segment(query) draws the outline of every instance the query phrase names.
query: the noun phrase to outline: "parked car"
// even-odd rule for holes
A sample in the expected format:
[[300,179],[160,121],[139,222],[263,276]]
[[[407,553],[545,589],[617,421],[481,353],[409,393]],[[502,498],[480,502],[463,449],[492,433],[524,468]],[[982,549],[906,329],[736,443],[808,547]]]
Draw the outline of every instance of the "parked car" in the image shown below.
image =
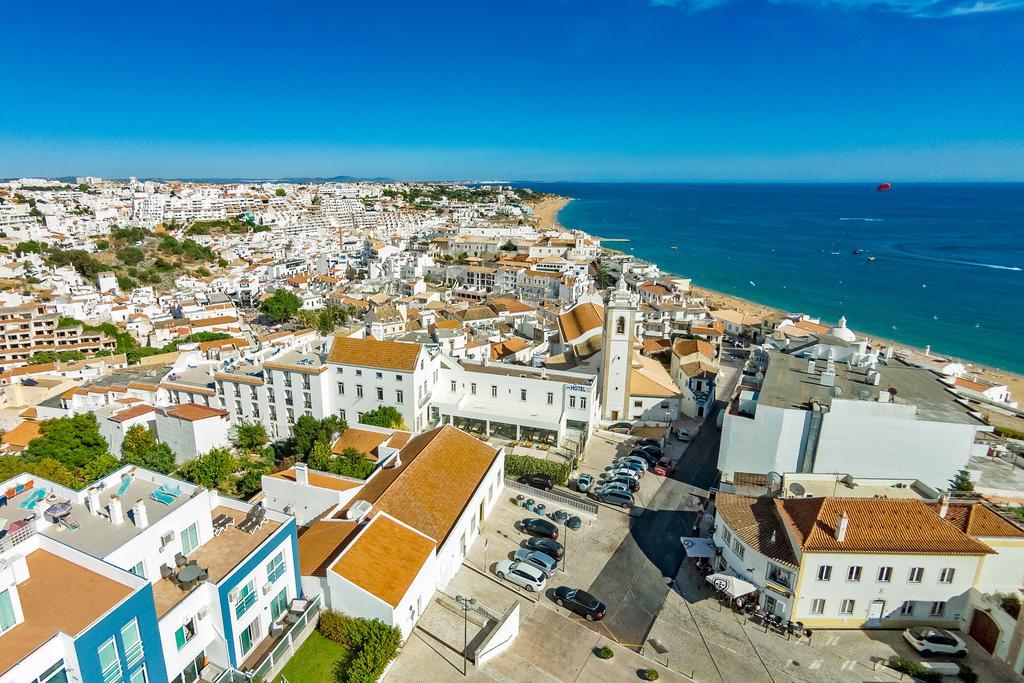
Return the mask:
[[559,559],[563,556],[564,550],[562,545],[556,541],[552,539],[544,537],[531,537],[526,540],[524,545],[526,549],[539,551],[555,559]]
[[500,580],[507,580],[526,589],[530,592],[543,590],[546,581],[546,577],[543,571],[533,565],[522,562],[504,560],[498,562],[494,572]]
[[593,484],[593,479],[592,475],[584,473],[579,475],[577,479],[577,489],[581,492],[586,493],[590,489]]
[[650,445],[655,446],[659,446],[661,445],[659,440],[651,438],[643,438],[636,442],[635,447],[641,447]]
[[626,494],[632,495],[632,491],[630,487],[627,483],[620,481],[615,481],[617,482],[606,483],[594,491],[595,496],[608,492],[617,491]]
[[530,475],[525,475],[518,478],[518,482],[531,486],[531,487],[547,491],[553,488],[555,482],[551,476],[542,474],[532,474]]
[[956,635],[943,629],[925,626],[907,628],[903,633],[904,639],[916,650],[924,656],[935,654],[951,655],[957,657],[963,657],[967,655],[967,647],[964,641]]
[[638,450],[643,450],[657,457],[661,457],[665,454],[663,449],[658,446],[643,446]]
[[636,478],[628,476],[620,476],[603,480],[602,485],[603,486],[614,483],[621,483],[625,485],[627,489],[634,492],[639,490],[640,486],[639,482]]
[[606,471],[606,478],[609,478],[621,475],[627,475],[640,479],[644,474],[643,470],[636,470],[623,466],[621,467],[614,467]]
[[662,457],[654,467],[653,472],[658,475],[667,476],[674,470],[675,463],[671,458],[667,457]]
[[520,521],[520,529],[525,532],[531,535],[549,538],[553,540],[558,538],[558,529],[555,524],[545,519],[537,518],[527,518]]
[[616,460],[612,463],[614,467],[628,467],[637,471],[647,471],[648,467],[646,460],[638,457],[633,457],[627,456]]
[[689,430],[685,428],[679,428],[675,430],[675,435],[678,440],[683,441],[689,441],[691,437]]
[[654,454],[648,451],[641,449],[637,449],[629,453],[629,457],[637,457],[643,459],[650,467],[656,464],[660,456]]
[[632,429],[632,424],[628,422],[618,422],[609,425],[606,429],[612,432],[624,434],[628,434]]
[[597,621],[603,618],[607,607],[594,596],[581,589],[570,588],[565,586],[558,586],[554,592],[556,604],[584,617],[589,621]]
[[597,500],[612,505],[616,505],[625,508],[633,507],[634,499],[630,493],[617,490],[599,491],[593,495]]
[[515,561],[531,565],[539,569],[549,578],[554,575],[557,568],[557,560],[540,551],[521,549],[515,552],[514,557]]

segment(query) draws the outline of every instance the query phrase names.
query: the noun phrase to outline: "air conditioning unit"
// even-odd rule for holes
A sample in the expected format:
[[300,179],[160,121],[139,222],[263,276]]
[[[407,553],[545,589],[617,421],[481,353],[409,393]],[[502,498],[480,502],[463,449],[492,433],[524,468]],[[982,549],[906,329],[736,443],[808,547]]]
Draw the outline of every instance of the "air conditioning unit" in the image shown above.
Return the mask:
[[161,551],[162,551],[174,540],[175,536],[175,531],[171,530],[162,535],[160,539]]
[[239,589],[235,589],[229,592],[228,597],[229,602],[234,603],[238,602],[239,594]]
[[266,582],[262,587],[262,594],[265,596],[269,594],[273,588],[273,584],[269,582]]
[[209,607],[202,607],[197,614],[197,616],[201,621],[209,616]]

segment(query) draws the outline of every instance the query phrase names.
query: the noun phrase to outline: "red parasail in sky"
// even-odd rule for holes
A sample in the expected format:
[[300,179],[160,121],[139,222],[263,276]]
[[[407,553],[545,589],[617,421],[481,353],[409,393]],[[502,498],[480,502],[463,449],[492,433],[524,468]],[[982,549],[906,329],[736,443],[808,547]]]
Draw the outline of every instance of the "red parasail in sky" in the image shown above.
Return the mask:
[[892,190],[892,185],[888,182],[883,182],[876,187],[876,192],[884,192]]

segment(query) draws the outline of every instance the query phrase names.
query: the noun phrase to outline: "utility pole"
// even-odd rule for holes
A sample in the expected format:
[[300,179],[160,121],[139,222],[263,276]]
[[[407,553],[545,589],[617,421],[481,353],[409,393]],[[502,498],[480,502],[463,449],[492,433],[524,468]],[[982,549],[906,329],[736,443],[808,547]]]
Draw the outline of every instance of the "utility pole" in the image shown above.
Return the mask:
[[464,636],[463,659],[463,676],[467,677],[467,661],[468,639],[468,611],[477,606],[477,601],[475,598],[457,595],[456,600],[464,612]]

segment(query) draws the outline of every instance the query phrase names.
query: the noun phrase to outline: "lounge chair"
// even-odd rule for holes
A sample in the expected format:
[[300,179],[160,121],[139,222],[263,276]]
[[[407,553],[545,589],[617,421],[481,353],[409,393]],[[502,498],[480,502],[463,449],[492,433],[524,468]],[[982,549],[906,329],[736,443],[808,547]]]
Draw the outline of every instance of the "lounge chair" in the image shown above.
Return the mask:
[[172,487],[167,485],[168,484],[163,484],[158,490],[163,493],[167,495],[175,498],[183,494],[183,490],[181,487],[176,485]]
[[70,531],[73,532],[77,531],[80,527],[79,523],[72,517],[70,515],[60,518],[60,523],[62,527],[66,528]]
[[251,534],[262,527],[266,520],[266,510],[261,504],[251,509],[242,523],[238,525],[239,530]]
[[122,478],[122,482],[118,489],[118,495],[123,496],[133,481],[133,477],[129,474],[125,474]]
[[218,535],[234,524],[234,518],[226,514],[222,514],[215,518],[212,523],[214,535]]
[[165,505],[172,505],[175,501],[174,497],[158,489],[154,491],[150,494],[150,498]]
[[41,500],[46,497],[46,493],[45,489],[37,489],[30,494],[26,499],[19,504],[19,509],[33,510],[37,503]]

